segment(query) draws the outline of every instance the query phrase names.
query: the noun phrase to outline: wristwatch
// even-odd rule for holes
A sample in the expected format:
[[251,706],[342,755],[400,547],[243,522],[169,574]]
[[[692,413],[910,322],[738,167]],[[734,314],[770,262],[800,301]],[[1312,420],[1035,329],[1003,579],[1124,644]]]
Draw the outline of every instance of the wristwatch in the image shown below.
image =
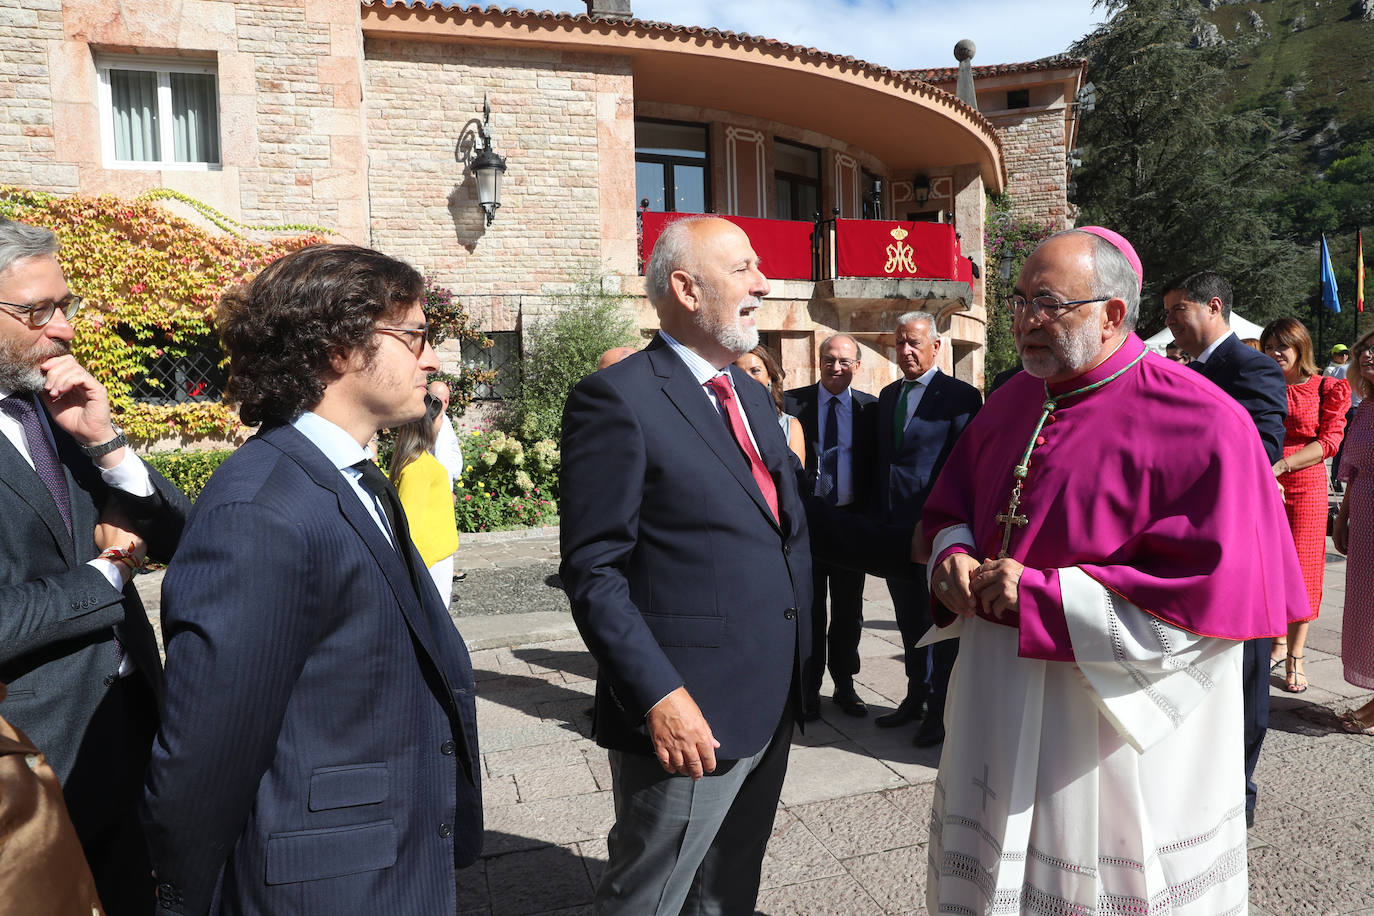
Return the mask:
[[90,458],[98,458],[111,453],[126,446],[129,442],[119,427],[113,426],[116,434],[113,439],[97,445],[87,446],[81,446],[83,452]]

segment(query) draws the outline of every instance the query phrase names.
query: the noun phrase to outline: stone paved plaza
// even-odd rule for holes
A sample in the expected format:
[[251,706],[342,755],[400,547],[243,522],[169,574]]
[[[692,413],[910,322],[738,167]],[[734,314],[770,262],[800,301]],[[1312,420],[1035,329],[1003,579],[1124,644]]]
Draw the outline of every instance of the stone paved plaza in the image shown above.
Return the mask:
[[[465,536],[457,564],[470,574],[455,590],[457,623],[474,651],[485,778],[487,841],[483,860],[466,874],[462,904],[470,914],[584,914],[606,857],[605,837],[614,819],[605,754],[587,737],[595,666],[575,634],[563,598],[548,579],[556,569],[556,532],[529,537]],[[893,707],[904,691],[900,646],[890,601],[882,581],[870,578],[866,589],[863,667],[856,688],[871,707],[869,719],[848,718],[825,698],[822,721],[795,736],[790,765],[764,867],[759,911],[766,914],[923,914],[927,821],[939,751],[911,748],[908,729],[878,730],[871,717]],[[1345,561],[1332,551],[1328,557],[1325,602],[1309,638],[1307,668],[1312,687],[1302,695],[1289,695],[1274,681],[1272,722],[1259,769],[1261,796],[1249,849],[1252,915],[1374,914],[1374,739],[1340,733],[1334,714],[1368,696],[1343,682],[1339,656]],[[542,586],[532,614],[468,615],[466,606],[489,601],[501,608],[515,578]]]
[[[483,859],[461,876],[463,916],[578,916],[590,913],[591,892],[603,866],[613,813],[606,755],[588,738],[595,667],[572,625],[557,579],[557,532],[550,529],[522,534],[464,535],[456,564],[469,575],[455,586],[454,618],[473,652],[477,681],[487,832]],[[797,734],[763,873],[759,910],[763,914],[923,914],[927,821],[939,751],[911,748],[908,729],[878,730],[871,717],[892,708],[905,690],[899,640],[884,583],[870,578],[866,592],[863,665],[856,687],[870,706],[870,718],[851,719],[823,698],[823,720]],[[1270,729],[1259,768],[1260,802],[1249,841],[1252,915],[1374,914],[1374,738],[1346,735],[1337,728],[1335,713],[1369,696],[1343,682],[1339,655],[1345,560],[1329,550],[1323,611],[1311,630],[1307,651],[1310,690],[1300,695],[1286,694],[1274,680]],[[138,580],[156,619],[158,575]]]

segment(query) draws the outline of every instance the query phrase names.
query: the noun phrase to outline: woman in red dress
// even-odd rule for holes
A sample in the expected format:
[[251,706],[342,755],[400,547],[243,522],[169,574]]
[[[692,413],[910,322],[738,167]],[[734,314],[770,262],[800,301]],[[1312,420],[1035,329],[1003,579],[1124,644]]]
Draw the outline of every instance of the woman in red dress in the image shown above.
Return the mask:
[[1351,392],[1345,380],[1322,377],[1314,361],[1312,340],[1302,321],[1289,317],[1270,322],[1261,335],[1262,349],[1277,362],[1286,379],[1288,412],[1285,422],[1284,456],[1272,468],[1284,492],[1284,504],[1307,589],[1312,614],[1304,621],[1290,624],[1287,641],[1275,640],[1273,664],[1285,663],[1285,690],[1299,694],[1308,688],[1302,662],[1309,621],[1316,618],[1321,604],[1328,508],[1325,460],[1335,455],[1343,436]]

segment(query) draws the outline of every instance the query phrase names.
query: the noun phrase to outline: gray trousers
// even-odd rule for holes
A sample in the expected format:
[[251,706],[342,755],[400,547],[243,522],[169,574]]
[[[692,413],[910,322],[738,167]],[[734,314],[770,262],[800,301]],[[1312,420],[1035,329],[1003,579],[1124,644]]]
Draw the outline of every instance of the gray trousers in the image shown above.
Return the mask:
[[608,864],[595,893],[594,912],[600,916],[733,916],[754,914],[762,861],[772,827],[786,768],[792,732],[792,705],[790,698],[778,727],[768,744],[754,757],[718,762],[716,772],[699,780],[665,773],[655,756],[609,750],[616,821],[608,837]]

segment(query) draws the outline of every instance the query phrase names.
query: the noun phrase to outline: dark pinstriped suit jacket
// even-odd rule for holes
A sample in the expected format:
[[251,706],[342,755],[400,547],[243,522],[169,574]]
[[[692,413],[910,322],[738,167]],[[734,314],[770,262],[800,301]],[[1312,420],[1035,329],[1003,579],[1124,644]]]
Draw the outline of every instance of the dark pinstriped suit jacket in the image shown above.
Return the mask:
[[116,505],[148,543],[150,557],[165,563],[176,548],[190,505],[183,495],[152,468],[148,469],[155,493],[139,498],[105,484],[97,468],[68,434],[54,426],[52,431],[70,495],[73,529],[68,535],[56,505],[38,475],[4,436],[0,435],[0,679],[9,683],[9,695],[0,705],[0,714],[26,733],[45,754],[62,783],[72,818],[83,837],[135,815],[139,781],[122,777],[125,770],[140,772],[148,757],[147,736],[130,735],[128,711],[109,699],[120,663],[114,645],[115,628],[138,670],[132,677],[145,679],[154,695],[162,691],[162,670],[152,629],[132,583],[117,591],[88,561],[98,555],[93,532],[107,503]]
[[421,601],[400,558],[338,470],[304,435],[287,425],[261,431],[218,469],[201,495],[163,585],[163,621],[168,644],[166,709],[153,754],[145,801],[148,834],[163,912],[258,914],[420,914],[456,912],[455,867],[472,863],[480,851],[482,826],[472,670],[467,652],[427,574]]

